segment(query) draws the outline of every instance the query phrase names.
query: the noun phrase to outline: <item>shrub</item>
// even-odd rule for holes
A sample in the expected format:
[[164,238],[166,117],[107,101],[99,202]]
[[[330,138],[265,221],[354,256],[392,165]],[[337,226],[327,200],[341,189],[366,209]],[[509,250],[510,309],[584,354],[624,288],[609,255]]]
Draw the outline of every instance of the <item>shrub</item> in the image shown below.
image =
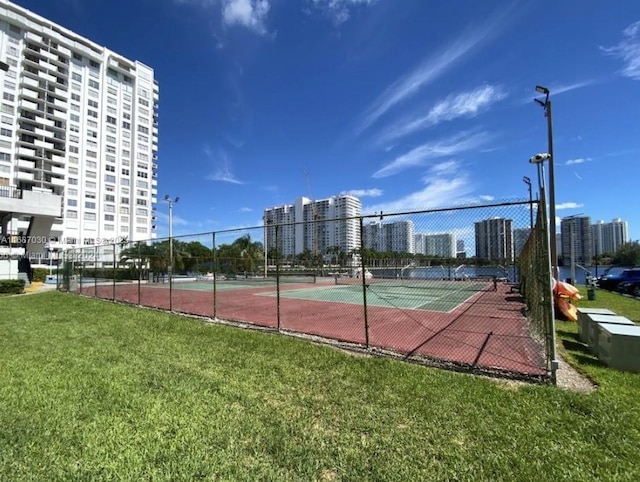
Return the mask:
[[49,270],[44,268],[35,268],[33,271],[33,282],[45,282],[47,276],[49,272]]
[[0,293],[16,294],[20,294],[24,292],[25,282],[23,279],[15,279],[11,280],[0,280]]

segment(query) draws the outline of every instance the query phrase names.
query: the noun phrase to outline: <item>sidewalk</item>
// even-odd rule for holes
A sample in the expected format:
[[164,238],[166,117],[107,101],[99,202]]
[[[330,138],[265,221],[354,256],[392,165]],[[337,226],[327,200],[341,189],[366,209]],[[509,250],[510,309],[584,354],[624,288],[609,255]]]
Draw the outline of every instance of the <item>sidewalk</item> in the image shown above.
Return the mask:
[[29,286],[25,288],[25,294],[32,294],[44,292],[54,290],[56,289],[56,284],[48,284],[41,282],[34,282]]

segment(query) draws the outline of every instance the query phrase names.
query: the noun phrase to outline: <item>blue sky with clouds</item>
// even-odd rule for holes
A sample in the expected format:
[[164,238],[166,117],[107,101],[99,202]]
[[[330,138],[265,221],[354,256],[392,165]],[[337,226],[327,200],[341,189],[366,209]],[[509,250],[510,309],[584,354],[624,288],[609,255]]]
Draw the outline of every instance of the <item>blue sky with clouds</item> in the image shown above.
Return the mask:
[[[619,218],[629,221],[631,239],[640,239],[640,123],[640,2],[563,1],[307,0],[17,0],[19,4],[125,56],[153,66],[160,86],[159,146],[159,195],[181,196],[174,210],[174,234],[182,234],[260,225],[263,208],[292,202],[301,195],[321,198],[345,192],[360,195],[365,212],[434,208],[484,199],[528,198],[522,176],[537,177],[528,158],[547,149],[546,122],[542,108],[533,102],[536,83],[550,88],[553,110],[557,216],[586,214],[593,220]],[[159,237],[168,234],[167,204],[159,203]]]

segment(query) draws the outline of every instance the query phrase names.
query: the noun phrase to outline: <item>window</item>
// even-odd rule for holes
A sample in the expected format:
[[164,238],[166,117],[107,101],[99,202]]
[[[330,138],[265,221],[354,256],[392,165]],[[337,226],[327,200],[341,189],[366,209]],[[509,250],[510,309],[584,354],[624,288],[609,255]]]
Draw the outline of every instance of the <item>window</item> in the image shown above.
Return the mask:
[[120,213],[123,214],[129,214],[129,207],[125,206],[121,206],[123,207],[120,207]]
[[137,189],[136,192],[137,195],[142,197],[146,197],[148,193],[148,191]]
[[94,108],[98,109],[98,102],[93,100],[88,100],[88,106]]
[[97,153],[93,151],[87,150],[86,152],[86,156],[90,158],[97,158]]
[[82,80],[82,75],[78,73],[74,72],[73,74],[72,72],[72,80],[75,81],[81,82]]
[[87,170],[85,173],[85,176],[88,178],[93,179],[97,179],[97,174],[96,172]]
[[105,171],[110,172],[115,172],[115,166],[109,165],[105,165]]
[[78,168],[74,167],[69,167],[68,169],[68,173],[71,175],[77,175],[78,173]]
[[111,221],[111,222],[115,221],[115,215],[113,214],[105,214],[104,216],[104,220],[107,221]]
[[81,91],[81,86],[80,84],[76,82],[72,82],[72,84],[71,86],[73,91]]
[[16,86],[17,85],[13,82],[9,81],[5,81],[4,84],[6,90],[14,90]]
[[79,133],[80,129],[78,125],[74,124],[70,124],[69,126],[69,130],[72,132],[74,132]]
[[86,181],[85,183],[85,187],[89,189],[95,189],[96,187],[96,182],[90,181]]
[[70,120],[73,122],[80,122],[80,117],[76,114],[71,114],[70,116]]
[[67,199],[67,206],[76,207],[77,207],[77,200],[75,199]]
[[76,104],[71,104],[70,106],[70,110],[74,112],[79,112],[80,110],[80,106]]
[[125,157],[130,157],[130,151],[125,149],[123,149],[122,152],[122,156]]
[[128,196],[130,193],[130,189],[127,187],[121,187],[121,193]]
[[115,147],[110,145],[107,145],[106,148],[105,147],[107,153],[115,153]]
[[130,174],[130,170],[128,169],[123,168],[122,171],[122,175],[129,176]]
[[78,179],[76,178],[68,178],[67,180],[69,185],[78,185]]
[[106,121],[109,124],[116,125],[116,121],[117,122],[115,118],[111,116],[107,116]]
[[106,136],[106,141],[114,144],[117,143],[117,139],[113,136],[109,135]]
[[138,234],[142,234],[147,233],[147,228],[145,227],[138,227],[137,226],[136,231]]
[[69,152],[77,154],[79,153],[79,148],[76,146],[69,146],[68,148]]
[[139,133],[137,137],[138,139],[138,141],[147,143],[148,141],[148,136],[146,136],[142,134]]
[[98,113],[99,112],[89,109],[87,110],[87,114],[89,117],[98,118]]
[[70,188],[66,190],[66,194],[70,196],[77,196],[79,190]]
[[121,197],[121,204],[129,204],[129,198],[125,197]]
[[149,131],[148,127],[143,126],[139,125],[138,128],[138,132],[140,132],[144,134],[148,134],[149,132]]
[[73,52],[73,59],[75,60],[82,61],[83,59],[82,55],[76,52]]
[[86,193],[85,194],[85,198],[90,199],[96,199],[96,193],[94,192],[88,192]]
[[117,109],[109,106],[108,108],[107,106],[107,113],[113,115],[117,115]]
[[75,135],[70,135],[69,138],[70,142],[79,143],[79,136]]
[[92,140],[87,140],[86,145],[91,148],[97,149],[97,142]]
[[84,215],[84,220],[93,221],[97,220],[96,219],[96,213],[90,212],[85,212]]
[[128,113],[123,113],[123,119],[127,120],[131,120],[131,115]]
[[13,136],[12,135],[12,131],[8,129],[2,128],[0,130],[0,136],[9,137]]
[[148,212],[149,211],[145,208],[136,208],[136,215],[141,216],[147,216]]
[[97,122],[92,120],[87,120],[87,126],[93,128],[97,128],[98,126]]
[[107,231],[114,231],[114,225],[110,224],[105,224],[104,226],[104,230]]
[[84,244],[90,246],[91,246],[95,244],[95,239],[93,238],[85,238],[84,240]]
[[146,224],[147,220],[146,218],[142,217],[137,217],[136,219],[136,223],[141,224]]
[[129,186],[129,182],[130,182],[128,178],[121,178],[120,181],[122,186]]
[[108,192],[115,192],[115,187],[111,185],[107,185],[106,187],[105,185],[105,190]]
[[80,98],[81,99],[79,94],[72,93],[71,96],[72,101],[80,102]]
[[75,237],[67,237],[66,240],[66,244],[71,245],[77,244],[76,243],[77,241]]
[[97,131],[87,130],[87,137],[92,138],[97,138]]
[[99,98],[99,94],[98,91],[91,89],[89,89],[88,92],[89,97],[95,98]]
[[105,198],[104,196],[106,202],[115,202],[115,196],[110,194],[105,194]]
[[142,152],[138,152],[137,157],[139,160],[148,161],[149,157],[148,154]]
[[131,125],[130,122],[123,121],[122,126],[125,129],[131,129]]
[[14,123],[14,121],[12,117],[6,116],[2,115],[4,116],[1,116],[1,122],[4,124],[13,125]]
[[107,212],[111,213],[115,213],[115,206],[110,204],[108,204],[104,206],[104,211]]
[[[66,213],[66,218],[69,219],[77,219],[77,211],[75,210],[67,210]],[[70,244],[74,244],[72,243],[67,243]],[[69,239],[68,237],[67,240]]]
[[11,160],[11,154],[3,152],[0,152],[0,161],[6,162],[10,162]]
[[121,216],[120,218],[120,222],[123,223],[129,223],[129,217],[127,216]]
[[90,88],[100,89],[99,88],[99,82],[90,79],[88,84]]
[[137,177],[144,178],[148,178],[148,174],[147,172],[139,171],[136,173]]
[[85,204],[85,208],[90,209],[94,209],[96,208],[96,204],[97,203],[93,202],[86,201]]
[[15,95],[7,92],[6,91],[3,95],[3,99],[8,101],[13,102],[15,99]]
[[141,99],[138,100],[140,105],[148,107],[149,105],[149,101],[141,98]]
[[9,105],[3,103],[1,107],[1,111],[4,113],[8,113],[13,114],[14,110],[13,106]]
[[142,206],[146,206],[147,204],[147,200],[143,199],[136,199],[136,204]]
[[104,178],[105,182],[114,183],[114,185],[116,181],[116,177],[113,175],[105,174]]
[[111,126],[106,126],[106,129],[108,133],[115,134],[117,133],[117,129],[115,127]]

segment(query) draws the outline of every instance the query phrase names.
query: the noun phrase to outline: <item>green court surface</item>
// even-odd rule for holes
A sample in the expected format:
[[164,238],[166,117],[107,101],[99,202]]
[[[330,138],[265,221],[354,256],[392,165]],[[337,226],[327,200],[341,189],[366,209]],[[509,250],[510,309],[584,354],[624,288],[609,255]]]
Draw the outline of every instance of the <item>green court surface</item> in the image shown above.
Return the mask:
[[[388,308],[393,308],[436,311],[441,312],[449,312],[479,292],[485,289],[486,285],[481,285],[483,289],[470,289],[469,285],[456,289],[450,286],[412,287],[377,284],[371,284],[367,289],[367,305]],[[280,297],[293,299],[345,303],[363,305],[363,289],[361,285],[319,285],[319,287],[288,290],[281,290]],[[265,296],[276,296],[275,292],[271,293],[260,293]]]

